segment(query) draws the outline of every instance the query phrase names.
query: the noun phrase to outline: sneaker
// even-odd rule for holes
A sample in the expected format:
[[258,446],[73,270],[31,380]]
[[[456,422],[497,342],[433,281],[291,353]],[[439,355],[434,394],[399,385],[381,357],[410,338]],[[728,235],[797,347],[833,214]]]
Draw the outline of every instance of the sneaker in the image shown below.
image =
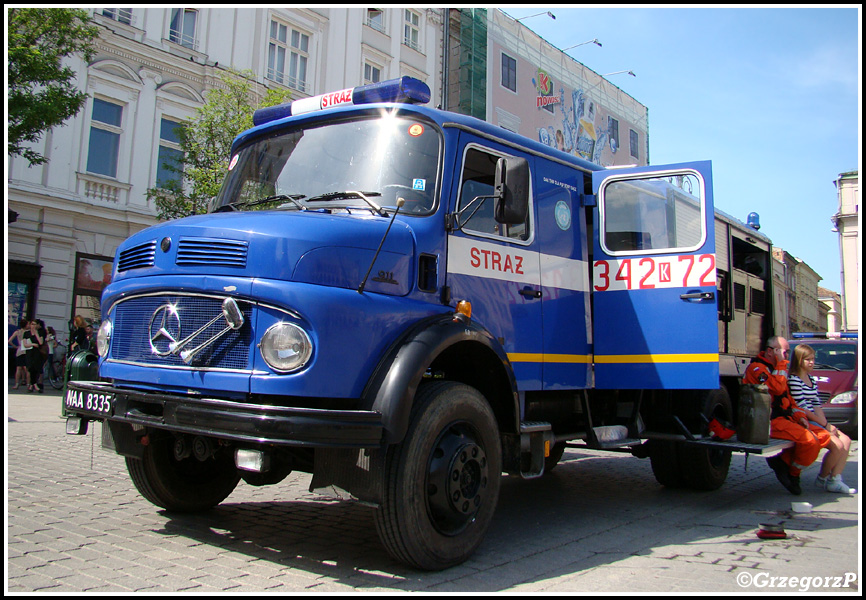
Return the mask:
[[825,491],[829,492],[847,494],[855,494],[856,490],[849,487],[843,482],[841,476],[836,476],[834,477],[828,477],[824,487]]
[[791,493],[795,495],[802,495],[802,490],[800,484],[800,476],[789,475],[791,483],[791,487],[788,488]]
[[789,472],[789,467],[780,456],[776,456],[766,459],[768,466],[774,471],[777,478],[784,487],[794,495],[799,495],[802,493],[799,483],[799,475],[796,479],[796,486]]
[[816,479],[815,483],[816,487],[818,487],[824,490],[826,482],[829,477],[830,476],[821,478],[820,474]]

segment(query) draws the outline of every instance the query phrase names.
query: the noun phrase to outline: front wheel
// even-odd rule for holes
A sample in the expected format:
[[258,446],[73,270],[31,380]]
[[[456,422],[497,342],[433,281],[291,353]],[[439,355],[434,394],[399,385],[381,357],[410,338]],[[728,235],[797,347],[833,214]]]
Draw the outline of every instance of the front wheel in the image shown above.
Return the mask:
[[127,469],[134,484],[141,495],[152,503],[168,510],[180,512],[199,512],[212,508],[224,500],[236,487],[240,478],[234,465],[233,457],[226,451],[216,453],[202,462],[192,456],[179,459],[175,454],[173,436],[153,436],[145,448],[142,459],[126,458]]
[[476,389],[455,382],[439,381],[422,385],[415,399],[408,429],[402,442],[389,448],[386,459],[384,499],[375,516],[377,531],[388,552],[397,559],[420,569],[439,570],[462,563],[471,555],[482,541],[494,513],[498,499],[501,473],[501,449],[497,423],[489,405]]

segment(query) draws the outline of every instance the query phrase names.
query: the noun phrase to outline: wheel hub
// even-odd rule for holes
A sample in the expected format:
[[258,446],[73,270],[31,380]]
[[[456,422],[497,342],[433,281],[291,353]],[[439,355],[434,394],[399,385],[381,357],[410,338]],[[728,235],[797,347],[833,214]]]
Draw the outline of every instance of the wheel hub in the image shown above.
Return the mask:
[[472,521],[477,510],[482,506],[489,479],[487,457],[483,449],[468,432],[453,428],[445,432],[438,441],[431,454],[427,481],[428,507],[434,525],[442,534],[451,535],[459,533]]

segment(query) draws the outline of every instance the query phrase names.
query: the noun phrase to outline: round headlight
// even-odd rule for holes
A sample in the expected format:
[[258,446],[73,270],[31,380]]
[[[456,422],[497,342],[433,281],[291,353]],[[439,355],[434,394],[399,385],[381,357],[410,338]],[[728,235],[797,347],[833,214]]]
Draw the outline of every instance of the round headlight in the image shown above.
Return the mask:
[[312,343],[304,330],[294,324],[286,322],[281,322],[272,326],[265,332],[259,345],[261,354],[268,366],[277,372],[289,372],[297,370],[305,366],[311,357],[312,351]]
[[112,323],[108,318],[101,323],[98,331],[96,343],[97,351],[100,357],[104,357],[107,356],[109,348],[112,331]]

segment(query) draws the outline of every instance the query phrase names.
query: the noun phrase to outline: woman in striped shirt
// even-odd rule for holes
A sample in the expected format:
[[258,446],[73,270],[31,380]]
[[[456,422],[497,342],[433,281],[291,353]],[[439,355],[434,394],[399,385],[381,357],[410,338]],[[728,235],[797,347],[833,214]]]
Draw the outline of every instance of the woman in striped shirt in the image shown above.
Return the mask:
[[811,413],[810,420],[828,431],[831,435],[831,443],[823,460],[821,470],[815,483],[827,491],[848,494],[857,492],[842,481],[841,475],[847,460],[851,442],[850,438],[828,422],[823,412],[818,394],[817,382],[810,376],[815,364],[815,350],[806,344],[798,344],[793,351],[788,386],[792,397],[801,408]]

